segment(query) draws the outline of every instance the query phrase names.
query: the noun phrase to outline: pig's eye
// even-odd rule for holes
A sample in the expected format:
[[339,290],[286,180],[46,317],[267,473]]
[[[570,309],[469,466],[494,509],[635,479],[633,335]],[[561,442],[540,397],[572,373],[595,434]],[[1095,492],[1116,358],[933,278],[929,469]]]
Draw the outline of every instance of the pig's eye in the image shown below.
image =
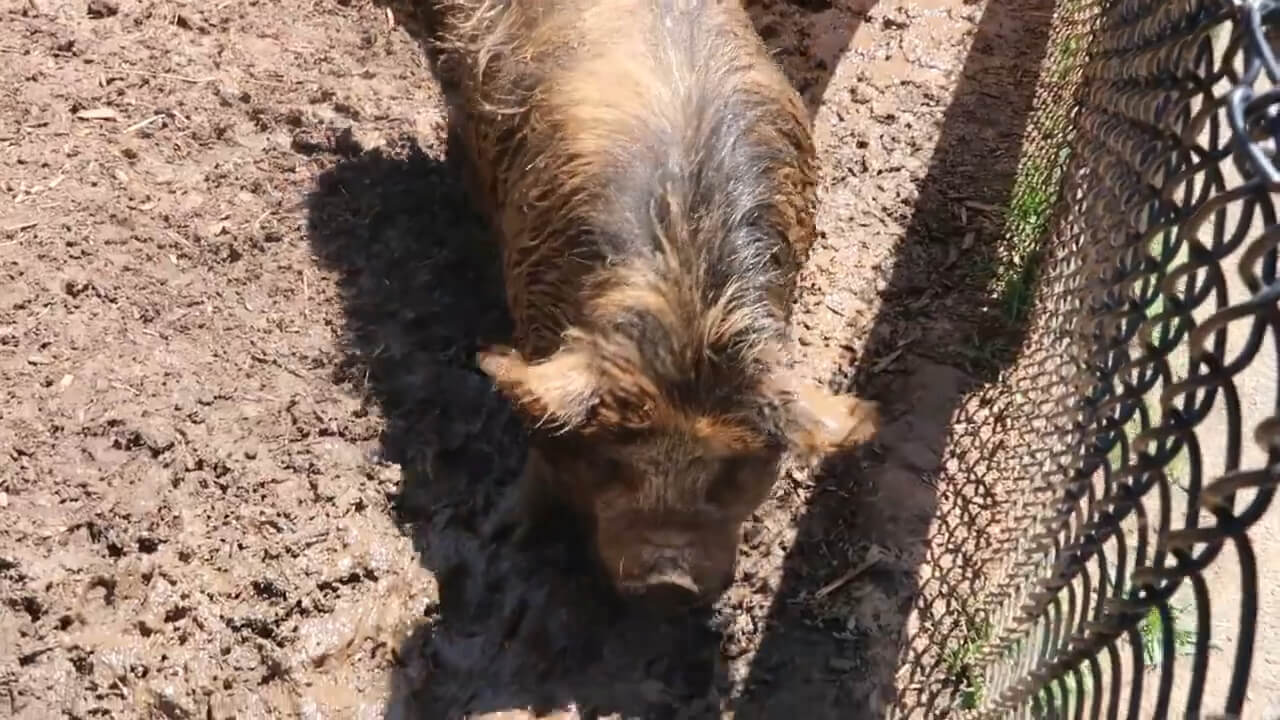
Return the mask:
[[741,458],[723,461],[708,489],[707,500],[715,504],[723,504],[732,501],[736,495],[741,492],[745,473],[748,469],[748,463]]
[[597,482],[600,487],[612,487],[625,485],[629,477],[626,471],[625,465],[620,461],[614,458],[607,457],[602,459],[597,467]]

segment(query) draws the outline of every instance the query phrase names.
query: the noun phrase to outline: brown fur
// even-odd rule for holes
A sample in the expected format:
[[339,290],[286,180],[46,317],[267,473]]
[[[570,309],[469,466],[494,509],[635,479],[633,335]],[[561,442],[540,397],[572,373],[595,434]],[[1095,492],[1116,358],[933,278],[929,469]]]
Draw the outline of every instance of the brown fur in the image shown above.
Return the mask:
[[743,9],[735,2],[706,0],[391,0],[398,19],[419,36],[430,38],[450,101],[453,130],[467,157],[469,183],[502,243],[508,300],[515,326],[514,348],[496,348],[480,355],[479,365],[518,406],[536,431],[524,488],[532,509],[543,495],[564,499],[595,520],[598,553],[620,588],[636,590],[677,577],[696,594],[707,597],[731,578],[738,526],[767,495],[784,449],[812,457],[866,440],[876,427],[875,405],[800,383],[781,361],[797,273],[815,239],[815,166],[807,111],[755,34]]

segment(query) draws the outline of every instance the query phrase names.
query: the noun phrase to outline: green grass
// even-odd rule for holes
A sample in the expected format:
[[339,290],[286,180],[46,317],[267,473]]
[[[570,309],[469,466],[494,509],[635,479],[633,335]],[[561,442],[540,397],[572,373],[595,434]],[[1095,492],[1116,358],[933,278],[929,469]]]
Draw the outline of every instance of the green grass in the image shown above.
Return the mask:
[[1078,684],[1073,675],[1068,674],[1064,679],[1063,683],[1051,682],[1043,690],[1043,697],[1047,710],[1052,711],[1044,713],[1048,717],[1069,717],[1072,709],[1079,704],[1083,703],[1089,698],[1093,688],[1092,683],[1092,674],[1086,669],[1082,669]]
[[963,710],[975,710],[981,705],[985,696],[985,678],[977,662],[978,657],[992,637],[993,629],[989,621],[984,618],[966,624],[962,641],[946,649],[943,656],[944,670],[956,689],[958,705]]
[[[1138,631],[1141,639],[1144,661],[1148,667],[1158,667],[1163,661],[1164,626],[1158,607],[1153,606],[1138,625]],[[1195,649],[1196,633],[1192,630],[1187,630],[1182,620],[1186,608],[1172,605],[1169,607],[1170,623],[1175,653],[1179,655],[1188,655]]]
[[1041,261],[1037,250],[1050,228],[1050,222],[1070,156],[1073,114],[1070,110],[1088,42],[1089,33],[1082,23],[1088,14],[1094,13],[1092,0],[1064,0],[1060,5],[1055,23],[1064,31],[1050,41],[1040,80],[1040,89],[1049,91],[1039,97],[1024,134],[1023,151],[1010,193],[1004,227],[1005,246],[1000,253],[992,288],[994,296],[999,298],[1009,322],[1016,325],[1024,321],[1030,308]]
[[[1082,666],[1079,681],[1069,674],[1063,683],[1051,682],[1041,690],[1045,710],[1044,717],[1051,718],[1070,717],[1076,707],[1088,700],[1093,689],[1092,673]],[[1136,626],[1145,665],[1149,671],[1163,664],[1164,625],[1157,605],[1149,609]],[[1196,631],[1187,628],[1194,623],[1187,619],[1187,607],[1169,604],[1169,621],[1175,653],[1183,656],[1192,654],[1195,648]],[[1105,669],[1107,657],[1104,653],[1097,658]]]
[[1033,160],[1024,163],[1020,169],[1011,192],[1005,230],[1008,247],[995,273],[998,295],[1001,299],[1008,321],[1015,323],[1021,322],[1029,309],[1039,268],[1039,258],[1036,249],[1049,228],[1049,221],[1057,196],[1057,187],[1065,160],[1065,147],[1062,164],[1057,166]]
[[1079,65],[1078,61],[1084,46],[1083,40],[1077,36],[1068,36],[1054,50],[1054,59],[1048,66],[1046,75],[1049,83],[1054,84],[1062,84],[1068,81],[1072,72]]
[[[1009,197],[1004,228],[1004,246],[1000,252],[994,274],[994,294],[999,298],[1007,318],[1012,324],[1022,323],[1029,309],[1040,267],[1039,246],[1050,229],[1050,220],[1057,201],[1064,171],[1070,159],[1070,115],[1053,106],[1039,109],[1029,124],[1024,143],[1028,150],[1020,160]],[[1075,63],[1074,54],[1059,54],[1048,72],[1051,78],[1058,73],[1069,73]]]

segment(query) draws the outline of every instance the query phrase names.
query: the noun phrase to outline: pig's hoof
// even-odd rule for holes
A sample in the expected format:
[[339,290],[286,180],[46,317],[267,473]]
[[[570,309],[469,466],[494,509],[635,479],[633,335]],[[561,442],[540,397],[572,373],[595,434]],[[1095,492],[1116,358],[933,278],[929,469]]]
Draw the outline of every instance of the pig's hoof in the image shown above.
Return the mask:
[[879,403],[854,397],[850,409],[851,424],[843,445],[855,445],[867,443],[875,436],[879,429],[882,421],[882,413]]
[[532,544],[539,534],[536,522],[519,498],[505,501],[481,530],[486,541],[494,543],[509,543],[523,547]]
[[512,529],[511,542],[518,547],[525,549],[544,544],[556,538],[556,534],[545,517],[530,515],[526,513],[516,520]]
[[522,521],[519,513],[514,511],[509,503],[499,509],[482,527],[482,535],[487,542],[502,543],[514,538],[518,534]]

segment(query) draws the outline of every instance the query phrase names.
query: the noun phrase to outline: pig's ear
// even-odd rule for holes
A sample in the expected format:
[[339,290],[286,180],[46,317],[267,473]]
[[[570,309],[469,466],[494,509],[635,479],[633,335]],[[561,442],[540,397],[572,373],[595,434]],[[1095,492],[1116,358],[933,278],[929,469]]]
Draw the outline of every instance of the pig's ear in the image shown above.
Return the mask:
[[477,363],[481,370],[492,378],[501,392],[516,405],[520,412],[533,423],[568,430],[578,427],[585,422],[598,400],[597,377],[587,351],[569,345],[546,359],[532,363],[527,362],[518,351],[501,345],[481,352],[477,356]]
[[788,382],[780,389],[783,431],[790,449],[802,457],[813,458],[853,447],[866,442],[874,436],[880,424],[879,404],[851,395],[833,393],[815,384],[800,382]]

